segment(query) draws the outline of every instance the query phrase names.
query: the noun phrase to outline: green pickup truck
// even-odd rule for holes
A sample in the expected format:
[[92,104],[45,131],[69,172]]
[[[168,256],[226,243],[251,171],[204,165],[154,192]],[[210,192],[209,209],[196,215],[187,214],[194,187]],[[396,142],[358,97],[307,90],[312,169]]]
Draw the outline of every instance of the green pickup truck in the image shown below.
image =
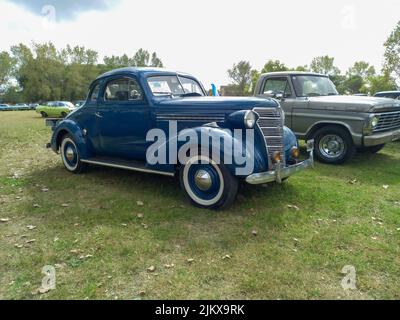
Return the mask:
[[386,98],[339,95],[334,85],[328,76],[320,74],[288,71],[263,74],[258,81],[255,90],[255,95],[259,97],[275,98],[279,101],[286,115],[286,125],[293,130],[297,137],[304,140],[315,139],[315,157],[323,163],[340,164],[350,159],[356,151],[377,153],[388,143],[400,139],[400,101]]

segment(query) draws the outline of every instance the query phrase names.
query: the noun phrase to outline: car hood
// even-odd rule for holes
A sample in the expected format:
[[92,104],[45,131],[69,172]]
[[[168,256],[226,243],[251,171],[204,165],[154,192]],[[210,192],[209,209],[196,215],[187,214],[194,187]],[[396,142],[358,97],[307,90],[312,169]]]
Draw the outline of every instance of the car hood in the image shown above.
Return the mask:
[[400,111],[400,102],[393,99],[372,97],[354,96],[337,95],[333,96],[309,97],[309,104],[310,108],[315,109],[326,109],[342,111],[361,112],[381,112],[396,111]]
[[154,102],[158,105],[164,107],[177,107],[194,108],[214,110],[249,110],[254,108],[265,107],[272,107],[276,108],[280,105],[274,100],[270,99],[259,98],[253,97],[210,97],[193,97],[171,98],[159,98]]

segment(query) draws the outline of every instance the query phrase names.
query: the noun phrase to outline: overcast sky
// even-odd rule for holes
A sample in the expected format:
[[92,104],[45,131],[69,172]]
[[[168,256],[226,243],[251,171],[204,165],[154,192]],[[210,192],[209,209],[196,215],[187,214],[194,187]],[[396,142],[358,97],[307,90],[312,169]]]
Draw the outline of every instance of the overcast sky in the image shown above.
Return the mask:
[[259,70],[268,59],[278,59],[290,66],[309,64],[313,57],[327,54],[334,57],[337,66],[344,70],[358,60],[366,60],[380,69],[383,59],[383,43],[400,19],[400,0],[363,1],[359,0],[348,1],[342,0],[217,0],[152,0],[148,1],[124,0],[0,0],[0,50],[8,50],[11,45],[21,42],[26,43],[52,41],[60,49],[67,44],[80,45],[97,50],[101,57],[105,55],[121,55],[125,53],[131,56],[140,48],[156,51],[167,68],[195,74],[207,88],[213,82],[219,85],[229,83],[226,70],[239,60],[248,60]]

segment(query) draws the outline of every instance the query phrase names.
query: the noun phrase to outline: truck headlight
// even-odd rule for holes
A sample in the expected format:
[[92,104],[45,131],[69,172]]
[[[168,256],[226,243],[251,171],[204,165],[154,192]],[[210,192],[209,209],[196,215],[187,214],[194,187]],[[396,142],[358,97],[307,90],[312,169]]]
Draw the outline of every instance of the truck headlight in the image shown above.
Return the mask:
[[244,124],[247,129],[252,129],[255,127],[257,120],[257,118],[256,113],[250,110],[246,112],[244,116]]
[[378,125],[380,119],[379,116],[373,115],[372,117],[371,115],[370,121],[371,127],[374,128]]

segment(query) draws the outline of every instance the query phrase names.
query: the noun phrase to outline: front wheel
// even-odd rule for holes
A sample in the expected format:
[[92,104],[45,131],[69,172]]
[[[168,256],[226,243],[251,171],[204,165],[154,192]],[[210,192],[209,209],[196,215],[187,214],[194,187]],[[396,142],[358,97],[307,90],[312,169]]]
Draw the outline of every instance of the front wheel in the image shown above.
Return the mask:
[[61,158],[65,167],[69,172],[77,174],[84,172],[87,167],[87,164],[81,162],[81,158],[76,144],[72,137],[68,134],[62,137],[60,149]]
[[42,111],[41,114],[42,118],[47,118],[48,117],[47,113]]
[[190,158],[186,164],[181,166],[180,171],[180,180],[181,186],[184,191],[185,195],[193,205],[201,208],[212,209],[221,209],[230,205],[234,202],[238,191],[238,179],[232,175],[225,165],[215,163],[210,157],[203,155],[198,155]]
[[355,152],[354,144],[351,136],[347,130],[341,127],[335,126],[327,126],[320,129],[316,132],[314,136],[315,142],[315,155],[318,160],[324,163],[333,164],[341,164],[351,159]]

